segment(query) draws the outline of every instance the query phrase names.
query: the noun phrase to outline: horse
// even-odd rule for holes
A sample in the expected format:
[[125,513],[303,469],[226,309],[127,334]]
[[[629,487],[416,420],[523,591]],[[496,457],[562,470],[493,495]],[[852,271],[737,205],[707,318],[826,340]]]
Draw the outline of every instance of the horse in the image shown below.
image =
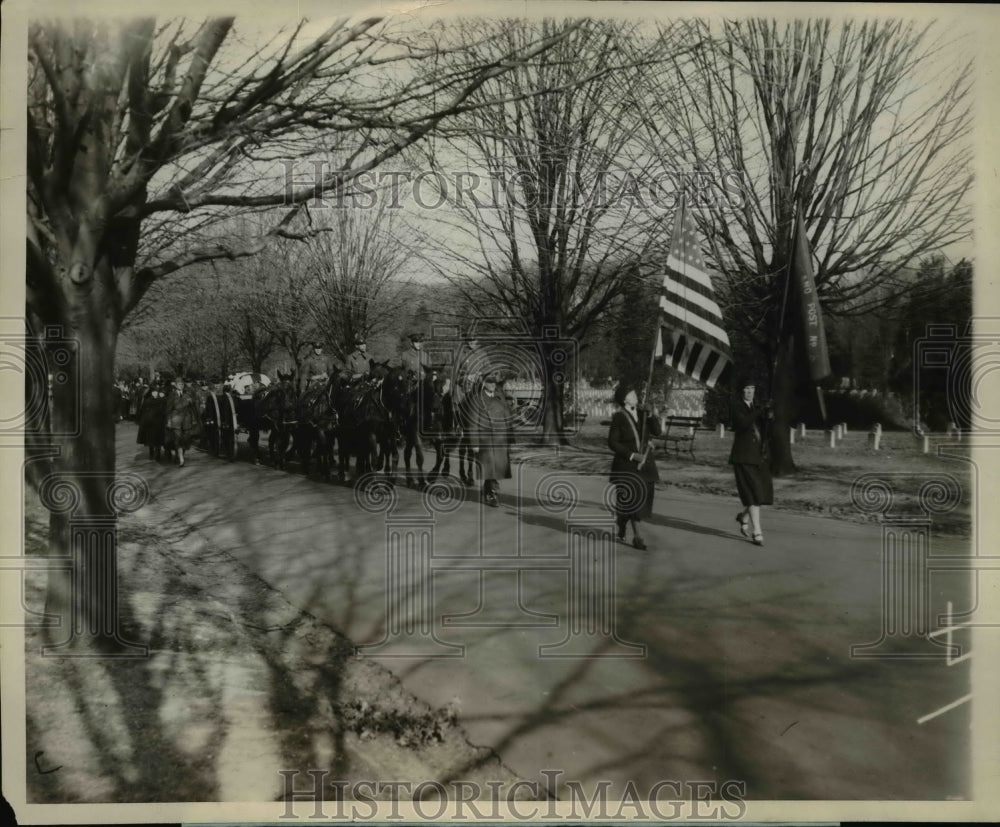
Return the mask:
[[[390,482],[395,481],[400,443],[403,447],[406,480],[407,486],[423,488],[426,484],[423,473],[424,454],[420,436],[421,424],[430,421],[430,397],[418,381],[412,370],[404,367],[386,367],[386,373],[382,386],[384,403],[390,414],[389,427],[380,442],[382,449]],[[411,458],[416,453],[416,479],[411,468]]]
[[356,479],[373,470],[379,450],[379,436],[389,415],[381,399],[381,379],[364,379],[355,384],[351,383],[344,374],[338,373],[331,380],[328,394],[339,421],[336,436],[338,448],[338,478],[340,482],[346,482],[351,456],[356,458]]
[[259,389],[251,396],[251,404],[244,407],[242,412],[246,420],[244,424],[249,433],[249,444],[253,461],[257,461],[259,449],[259,434],[268,431],[268,454],[270,463],[274,468],[283,469],[289,453],[292,430],[298,423],[298,401],[290,375],[283,375],[279,373],[280,381],[274,385]]
[[337,442],[340,428],[340,419],[333,401],[334,396],[335,376],[331,376],[324,384],[307,389],[299,401],[299,423],[295,433],[295,441],[304,473],[308,476],[311,459],[315,457],[320,472],[324,479],[329,480],[333,465],[334,446]]
[[460,392],[459,401],[455,402],[454,388],[451,392],[451,398],[446,402],[446,407],[450,407],[453,420],[453,437],[445,442],[443,448],[447,454],[453,446],[457,449],[460,479],[467,486],[474,486],[475,480],[476,458],[470,438],[472,400],[482,390],[482,380],[478,378],[473,381],[466,381],[464,390]]
[[436,455],[435,463],[428,475],[428,481],[435,481],[439,476],[450,477],[451,461],[451,449],[459,445],[459,433],[455,411],[454,397],[446,380],[436,379],[429,386],[430,400],[429,398],[430,418],[423,431],[430,433],[430,439]]

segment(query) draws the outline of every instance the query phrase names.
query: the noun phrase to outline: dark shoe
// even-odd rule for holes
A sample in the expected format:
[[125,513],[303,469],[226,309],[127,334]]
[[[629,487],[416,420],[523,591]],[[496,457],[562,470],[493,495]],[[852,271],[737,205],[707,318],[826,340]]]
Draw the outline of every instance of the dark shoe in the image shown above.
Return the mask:
[[634,538],[632,543],[633,547],[639,550],[646,550],[647,546],[641,538],[637,537]]
[[742,511],[736,515],[736,520],[739,524],[741,533],[745,538],[750,539],[749,521],[745,519]]
[[620,528],[617,533],[617,540],[620,542],[625,542],[626,538],[626,533],[624,528]]
[[755,545],[760,546],[764,545],[762,534],[754,534],[752,540]]
[[497,497],[493,494],[488,494],[490,495],[485,495],[484,500],[487,505],[494,508],[498,508],[499,504]]

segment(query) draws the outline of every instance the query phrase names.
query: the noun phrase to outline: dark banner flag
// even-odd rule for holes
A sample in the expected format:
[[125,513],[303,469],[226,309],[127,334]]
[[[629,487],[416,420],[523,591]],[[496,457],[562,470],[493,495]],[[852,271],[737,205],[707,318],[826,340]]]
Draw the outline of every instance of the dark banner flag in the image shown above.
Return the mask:
[[817,382],[829,376],[831,371],[821,308],[814,280],[810,248],[804,224],[800,212],[797,216],[795,239],[791,272],[793,277],[801,313],[802,326],[809,377],[813,382]]

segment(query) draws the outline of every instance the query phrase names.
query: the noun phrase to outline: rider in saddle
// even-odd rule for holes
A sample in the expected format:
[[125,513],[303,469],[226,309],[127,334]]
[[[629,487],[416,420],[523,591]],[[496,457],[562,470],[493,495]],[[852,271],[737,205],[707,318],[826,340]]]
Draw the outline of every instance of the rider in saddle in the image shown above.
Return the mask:
[[360,381],[368,376],[370,371],[370,358],[367,352],[365,338],[359,334],[355,340],[355,349],[350,353],[345,361],[345,371],[348,383],[352,385],[358,385]]
[[417,381],[425,380],[424,369],[429,366],[429,360],[425,351],[423,350],[422,345],[424,338],[423,334],[418,332],[413,332],[408,335],[410,342],[410,346],[404,353],[402,359],[403,364],[410,372]]
[[320,342],[313,342],[311,352],[306,358],[302,366],[300,386],[298,388],[300,395],[310,388],[315,387],[318,383],[326,382],[330,374],[329,367]]

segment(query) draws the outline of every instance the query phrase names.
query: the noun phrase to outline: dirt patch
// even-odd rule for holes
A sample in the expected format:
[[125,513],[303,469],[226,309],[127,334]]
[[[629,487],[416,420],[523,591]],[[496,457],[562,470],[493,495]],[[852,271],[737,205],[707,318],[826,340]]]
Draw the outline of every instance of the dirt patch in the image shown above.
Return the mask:
[[[295,790],[311,787],[310,769],[328,773],[324,777],[351,785],[361,780],[407,782],[413,790],[421,783],[461,777],[488,792],[487,781],[511,785],[517,779],[491,751],[471,745],[455,722],[455,710],[434,709],[407,693],[393,675],[376,663],[355,657],[351,643],[290,603],[228,555],[211,547],[183,521],[153,505],[121,520],[119,534],[120,618],[123,637],[149,646],[147,657],[125,659],[42,657],[43,634],[37,627],[26,632],[28,800],[34,803],[213,801],[282,801],[290,770]],[[39,555],[45,550],[47,515],[31,495],[26,504],[26,554]],[[25,607],[40,612],[44,601],[45,573],[33,571],[26,576]],[[397,796],[409,797],[405,786]]]

